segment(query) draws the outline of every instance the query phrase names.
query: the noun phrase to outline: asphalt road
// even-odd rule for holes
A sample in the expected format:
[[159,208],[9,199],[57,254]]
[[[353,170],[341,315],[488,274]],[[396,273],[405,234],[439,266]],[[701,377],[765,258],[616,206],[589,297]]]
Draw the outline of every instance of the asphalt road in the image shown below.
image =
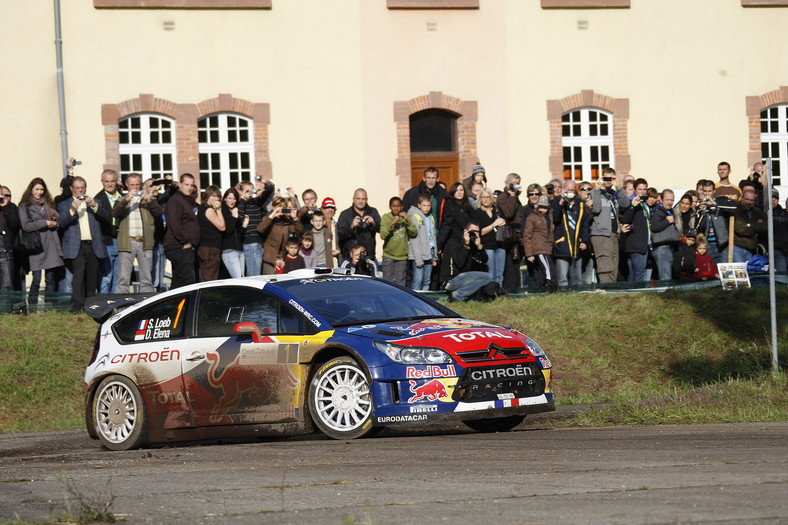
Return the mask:
[[127,523],[291,523],[332,524],[487,523],[496,525],[518,523],[641,524],[714,523],[759,524],[788,523],[788,423],[620,427],[581,429],[549,429],[537,418],[508,433],[479,434],[451,425],[424,432],[382,432],[378,437],[354,441],[335,441],[316,436],[287,440],[197,443],[124,452],[108,452],[81,431],[0,435],[0,521],[52,519],[68,511],[78,512],[78,496],[97,507],[115,497],[110,510]]

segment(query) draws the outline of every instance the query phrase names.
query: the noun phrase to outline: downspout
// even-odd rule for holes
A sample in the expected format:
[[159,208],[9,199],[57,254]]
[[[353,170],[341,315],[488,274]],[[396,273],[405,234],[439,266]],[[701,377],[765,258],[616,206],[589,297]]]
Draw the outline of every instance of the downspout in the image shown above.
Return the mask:
[[68,158],[68,153],[67,132],[65,106],[62,48],[60,9],[60,0],[54,0],[55,39],[56,51],[57,75],[58,98],[60,121],[61,151],[62,160],[61,165],[63,172],[64,179],[67,174],[66,162]]

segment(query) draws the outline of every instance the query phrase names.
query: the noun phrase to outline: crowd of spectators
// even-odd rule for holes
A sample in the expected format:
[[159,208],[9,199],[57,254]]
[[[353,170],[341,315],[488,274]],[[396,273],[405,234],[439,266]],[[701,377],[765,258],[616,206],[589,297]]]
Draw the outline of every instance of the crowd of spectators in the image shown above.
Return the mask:
[[[0,194],[0,287],[24,290],[27,272],[32,272],[29,294],[38,295],[43,277],[46,291],[72,292],[74,311],[82,310],[88,293],[130,293],[132,281],[140,293],[165,290],[164,266],[169,259],[172,271],[171,288],[219,278],[283,273],[302,268],[343,266],[356,273],[380,276],[416,290],[448,290],[450,299],[465,300],[483,288],[494,291],[526,287],[552,292],[564,287],[624,281],[716,279],[716,263],[727,261],[731,250],[733,262],[743,262],[764,251],[767,222],[762,163],[756,163],[748,177],[735,186],[730,180],[730,164],[718,164],[718,181],[703,179],[679,197],[669,188],[659,192],[644,179],[621,175],[606,167],[597,182],[552,179],[546,184],[528,183],[521,202],[521,177],[514,172],[504,176],[500,188],[491,187],[482,164],[476,164],[470,176],[446,189],[436,168],[426,168],[421,182],[401,196],[390,197],[388,211],[382,215],[368,203],[368,193],[361,187],[354,192],[351,205],[339,213],[333,197],[318,198],[316,191],[306,188],[299,197],[292,188],[278,189],[260,176],[225,190],[211,185],[199,192],[193,175],[144,180],[134,172],[122,183],[113,169],[101,174],[102,189],[91,198],[84,178],[74,175],[72,158],[58,195],[53,197],[43,178],[33,178],[16,206],[7,187]],[[775,189],[771,196],[774,213],[775,271],[785,272],[788,253],[788,216]],[[733,217],[733,245],[728,247],[728,218]],[[377,261],[377,240],[382,242],[382,259]]]

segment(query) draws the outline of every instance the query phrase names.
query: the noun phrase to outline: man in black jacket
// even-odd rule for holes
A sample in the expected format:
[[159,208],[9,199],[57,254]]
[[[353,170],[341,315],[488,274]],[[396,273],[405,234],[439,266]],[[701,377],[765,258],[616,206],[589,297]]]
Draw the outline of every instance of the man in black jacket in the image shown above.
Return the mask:
[[441,282],[448,295],[450,301],[463,301],[468,299],[481,288],[492,281],[492,275],[484,270],[487,259],[487,255],[482,245],[480,228],[479,224],[473,221],[469,221],[463,230],[462,242],[453,237],[448,240],[444,249],[443,259],[441,269]]
[[450,197],[445,188],[439,184],[439,172],[437,168],[433,167],[428,167],[424,169],[423,180],[417,185],[409,189],[403,197],[403,209],[407,211],[412,207],[417,207],[419,199],[421,195],[427,195],[431,197],[432,203],[432,209],[431,213],[435,221],[436,228],[440,228],[440,220],[442,216],[442,202]]
[[340,248],[344,256],[348,256],[352,247],[357,243],[364,246],[369,261],[377,266],[376,255],[376,236],[380,229],[380,215],[376,209],[367,204],[367,191],[360,187],[354,193],[352,206],[341,212],[337,224],[337,230]]
[[117,172],[111,169],[105,169],[100,176],[103,188],[94,198],[110,215],[105,219],[100,216],[100,225],[104,243],[107,249],[108,256],[101,261],[99,279],[99,293],[104,294],[113,293],[117,279],[117,262],[118,258],[117,237],[117,221],[111,215],[115,202],[122,197],[118,189],[118,177]]
[[15,269],[13,247],[15,238],[20,228],[20,223],[18,207],[10,201],[11,196],[10,191],[7,187],[2,186],[0,189],[0,289],[5,290],[10,290],[15,289],[14,282],[16,274]]

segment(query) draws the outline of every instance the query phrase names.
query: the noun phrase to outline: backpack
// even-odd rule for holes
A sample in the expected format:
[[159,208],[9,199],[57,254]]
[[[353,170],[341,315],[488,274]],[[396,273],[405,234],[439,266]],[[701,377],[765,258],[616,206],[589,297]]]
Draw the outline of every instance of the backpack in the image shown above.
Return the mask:
[[490,302],[499,297],[508,297],[508,293],[496,281],[491,281],[479,289],[471,298],[471,299],[482,302]]

